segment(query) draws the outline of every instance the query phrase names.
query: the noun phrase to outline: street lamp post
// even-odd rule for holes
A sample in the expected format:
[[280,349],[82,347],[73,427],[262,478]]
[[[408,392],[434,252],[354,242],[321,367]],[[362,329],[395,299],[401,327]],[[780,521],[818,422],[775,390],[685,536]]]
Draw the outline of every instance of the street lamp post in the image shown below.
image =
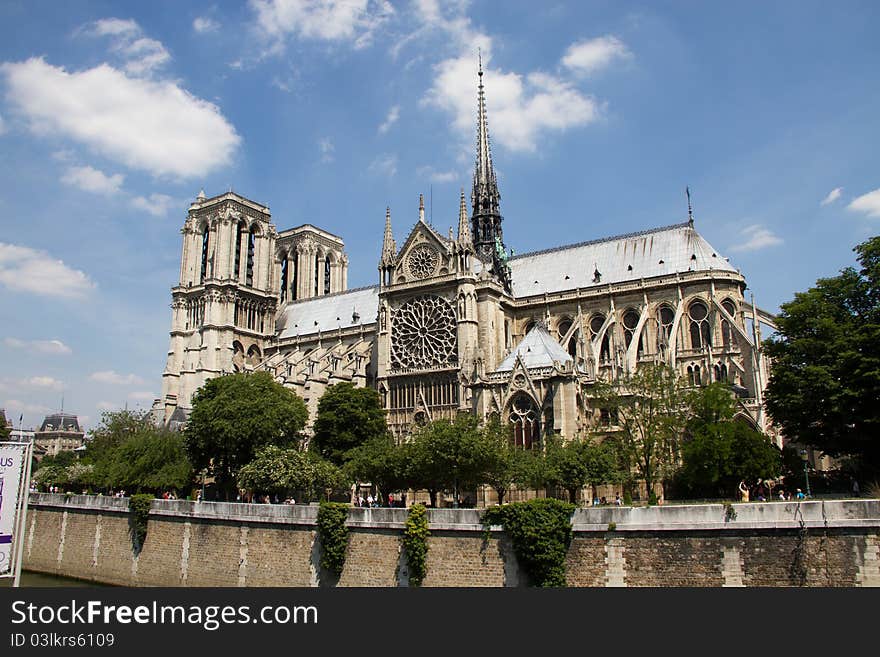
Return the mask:
[[808,454],[806,449],[802,449],[800,453],[803,461],[804,467],[804,471],[806,486],[806,496],[809,497],[811,496],[808,471]]

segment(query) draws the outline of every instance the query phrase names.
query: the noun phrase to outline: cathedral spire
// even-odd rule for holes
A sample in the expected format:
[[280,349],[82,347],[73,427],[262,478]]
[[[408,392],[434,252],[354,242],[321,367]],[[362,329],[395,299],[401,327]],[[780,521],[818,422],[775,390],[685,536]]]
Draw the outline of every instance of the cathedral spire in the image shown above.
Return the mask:
[[484,259],[491,259],[496,251],[496,242],[503,247],[503,239],[501,226],[500,199],[495,172],[493,167],[484,92],[482,63],[480,58],[478,77],[478,108],[476,150],[476,158],[471,199],[472,207],[472,225],[474,242],[478,255]]
[[424,199],[423,194],[419,194],[419,221],[425,223],[425,212]]
[[459,245],[463,246],[471,243],[471,236],[465,196],[462,187],[460,194],[460,206],[458,230],[457,238]]
[[390,207],[386,207],[385,225],[381,261],[383,265],[392,265],[397,251],[393,235],[391,224],[391,218]]

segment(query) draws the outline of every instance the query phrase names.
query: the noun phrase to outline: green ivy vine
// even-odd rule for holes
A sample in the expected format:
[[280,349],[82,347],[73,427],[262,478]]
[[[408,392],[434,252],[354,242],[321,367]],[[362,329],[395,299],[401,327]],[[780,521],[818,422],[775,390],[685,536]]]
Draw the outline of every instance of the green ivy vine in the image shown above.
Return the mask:
[[321,501],[317,517],[317,525],[321,548],[320,564],[322,568],[338,576],[341,575],[344,566],[348,541],[348,530],[345,524],[348,506],[343,503],[335,503]]
[[575,509],[575,505],[555,499],[547,498],[487,508],[482,517],[487,536],[491,525],[501,525],[510,537],[519,563],[528,576],[532,586],[547,587],[566,586],[565,559],[572,536],[571,517]]
[[410,585],[420,586],[426,576],[427,566],[427,556],[428,548],[427,539],[430,535],[425,505],[415,504],[410,508],[404,531],[403,544],[407,559]]
[[148,518],[152,501],[155,497],[150,494],[134,494],[129,499],[129,509],[131,513],[130,519],[135,552],[139,553],[143,546],[147,534]]

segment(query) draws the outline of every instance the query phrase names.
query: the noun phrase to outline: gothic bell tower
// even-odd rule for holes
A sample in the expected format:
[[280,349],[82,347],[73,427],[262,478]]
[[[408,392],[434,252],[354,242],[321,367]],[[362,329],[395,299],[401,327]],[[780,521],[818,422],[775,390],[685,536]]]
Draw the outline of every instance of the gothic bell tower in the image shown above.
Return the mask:
[[[208,199],[202,191],[189,209],[182,231],[183,243],[179,282],[172,290],[172,323],[168,356],[163,378],[162,397],[154,407],[154,416],[167,422],[178,408],[185,414],[190,407],[193,393],[209,379],[227,373],[251,369],[262,361],[267,341],[274,333],[274,321],[278,296],[274,263],[276,231],[268,208],[231,192]],[[179,412],[174,419],[182,420]]]

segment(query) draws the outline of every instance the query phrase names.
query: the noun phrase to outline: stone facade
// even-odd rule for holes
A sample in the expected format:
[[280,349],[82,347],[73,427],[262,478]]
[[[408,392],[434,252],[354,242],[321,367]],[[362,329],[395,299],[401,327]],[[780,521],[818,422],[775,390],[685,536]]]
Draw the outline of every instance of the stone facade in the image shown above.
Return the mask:
[[[408,584],[401,540],[407,512],[401,509],[350,509],[347,523],[350,530],[345,566],[338,580],[320,573],[315,506],[255,505],[153,500],[146,540],[138,555],[132,549],[126,499],[32,494],[27,526],[24,569],[112,584],[142,586],[399,586]],[[573,517],[573,537],[565,563],[569,587],[636,586],[846,586],[880,586],[880,500],[852,500],[827,502],[738,504],[736,520],[725,521],[725,508],[721,504],[672,507],[579,509]],[[487,540],[476,510],[437,509],[428,512],[430,535],[425,586],[523,586],[526,582],[505,532],[494,529]]]
[[325,387],[344,380],[379,390],[391,430],[401,440],[419,423],[470,411],[483,419],[495,414],[514,426],[515,441],[527,447],[555,433],[569,440],[614,429],[590,401],[590,386],[648,363],[667,363],[697,386],[714,380],[731,382],[739,397],[741,417],[767,431],[762,398],[769,367],[761,351],[760,325],[774,322],[743,295],[747,284],[741,273],[697,232],[691,211],[682,223],[515,256],[504,244],[499,191],[491,155],[482,71],[478,93],[477,151],[469,209],[462,191],[456,230],[444,235],[425,220],[424,200],[420,197],[417,220],[399,249],[393,233],[390,209],[386,210],[383,245],[378,264],[379,286],[347,290],[347,258],[342,238],[309,224],[277,232],[267,207],[232,192],[209,198],[202,193],[190,207],[184,226],[180,281],[172,290],[172,329],[162,395],[153,407],[158,422],[185,423],[194,391],[209,378],[236,371],[267,370],[306,400],[312,421]]

